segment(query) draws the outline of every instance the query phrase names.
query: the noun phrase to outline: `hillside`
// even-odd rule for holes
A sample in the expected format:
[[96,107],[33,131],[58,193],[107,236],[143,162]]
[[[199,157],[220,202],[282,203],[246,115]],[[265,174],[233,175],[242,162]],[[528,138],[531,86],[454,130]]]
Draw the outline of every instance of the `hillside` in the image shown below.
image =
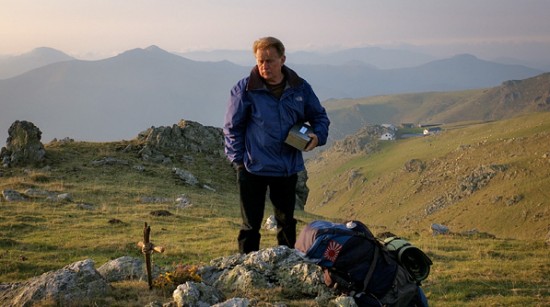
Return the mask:
[[[377,233],[389,230],[407,238],[427,252],[435,263],[430,276],[423,285],[432,306],[510,306],[547,305],[549,301],[547,246],[531,228],[548,224],[548,155],[549,113],[539,113],[509,121],[484,124],[467,123],[449,127],[439,136],[369,146],[375,153],[350,155],[349,149],[363,151],[364,143],[352,141],[344,144],[358,144],[356,148],[336,146],[308,165],[311,191],[307,211],[297,211],[298,228],[315,219],[337,220],[350,217],[363,220]],[[166,248],[165,253],[153,255],[153,264],[169,271],[180,265],[204,265],[219,257],[238,257],[236,239],[240,223],[235,175],[212,138],[212,147],[198,146],[196,141],[216,134],[216,128],[208,127],[209,133],[182,133],[183,121],[179,126],[150,128],[133,140],[101,143],[62,140],[45,144],[46,156],[42,164],[0,169],[0,243],[0,289],[7,289],[12,282],[22,281],[85,259],[92,259],[96,268],[120,257],[144,258],[136,243],[143,238],[143,222],[151,224],[151,241]],[[79,301],[84,306],[155,306],[172,301],[171,288],[148,289],[145,280],[131,279],[111,283],[112,288],[105,297]],[[433,200],[442,195],[458,195],[454,174],[469,173],[490,175],[490,182],[464,200],[441,208],[426,218],[422,218],[422,199]],[[228,297],[249,297],[260,306],[319,306],[313,297],[288,296],[287,284],[276,284],[254,292],[238,291],[227,293]],[[463,236],[432,236],[428,230],[430,219],[450,226],[452,231],[477,229],[497,236],[475,233]],[[262,249],[276,245],[275,233],[262,228]],[[191,142],[164,142],[162,136],[174,137],[178,134],[193,137]],[[197,179],[196,183],[185,182],[179,174],[189,172]],[[8,200],[6,189],[20,193],[22,200]],[[505,237],[520,238],[534,232],[527,240],[501,239]],[[482,222],[473,226],[466,216]],[[187,123],[186,127],[202,129],[200,125]],[[476,161],[483,150],[485,160]],[[326,212],[322,217],[309,211]],[[264,217],[272,213],[268,205]],[[47,300],[42,306],[56,305]],[[460,182],[474,182],[461,177]]]
[[403,123],[451,123],[459,121],[482,121],[506,119],[522,114],[544,111],[550,111],[550,72],[522,80],[507,81],[496,87],[463,91],[415,93],[379,96],[357,99],[351,99],[331,100],[324,103],[331,119],[331,138],[338,139],[357,132],[365,124],[377,124],[392,123],[396,125]]
[[317,158],[308,161],[310,195],[305,211],[321,215],[347,219],[353,218],[364,220],[371,224],[384,226],[390,231],[402,232],[406,230],[419,231],[428,229],[432,223],[445,224],[453,231],[460,232],[475,230],[504,238],[529,239],[546,239],[549,231],[550,214],[548,204],[550,183],[550,112],[539,112],[499,121],[487,122],[474,121],[444,125],[442,134],[395,141],[374,141],[367,145],[360,143],[365,137],[359,134],[350,136],[336,144]]

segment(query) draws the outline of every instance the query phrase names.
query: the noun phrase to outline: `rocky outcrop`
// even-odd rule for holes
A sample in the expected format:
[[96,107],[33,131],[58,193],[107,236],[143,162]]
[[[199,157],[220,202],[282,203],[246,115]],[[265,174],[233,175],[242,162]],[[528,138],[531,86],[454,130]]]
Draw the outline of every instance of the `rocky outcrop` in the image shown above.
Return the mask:
[[24,196],[18,192],[10,189],[6,189],[2,191],[2,196],[4,200],[9,202],[16,201],[22,201],[26,200],[25,196]]
[[[140,133],[136,139],[137,143],[129,146],[126,150],[136,150],[142,160],[156,163],[169,164],[175,160],[188,162],[193,161],[193,153],[200,153],[206,156],[210,156],[214,159],[225,159],[223,132],[221,128],[204,126],[199,123],[187,120],[181,120],[177,125],[156,127],[152,127]],[[310,190],[307,186],[307,171],[298,172],[298,179],[296,189],[296,203],[295,208],[298,210],[303,210]],[[180,179],[184,184],[201,187],[215,192],[215,189],[203,183],[190,172],[183,169],[174,167],[172,170],[176,178]],[[127,161],[122,161],[111,158],[91,162],[94,165],[104,165],[123,164]]]
[[329,151],[342,152],[348,154],[360,154],[358,153],[367,154],[377,151],[379,147],[381,136],[387,133],[393,134],[395,132],[392,128],[379,125],[364,125],[358,132],[353,135],[348,136],[340,140],[336,141],[332,147],[327,150]]
[[[499,173],[504,172],[508,169],[507,165],[495,165],[481,165],[465,176],[459,179],[456,185],[453,189],[449,189],[445,194],[437,197],[428,204],[425,209],[425,214],[430,215],[445,208],[454,204],[471,195],[477,191],[488,185],[492,178],[493,178]],[[513,202],[515,203],[521,201],[521,197]]]
[[152,127],[138,134],[137,141],[143,145],[139,153],[143,160],[162,163],[179,153],[185,152],[194,153],[203,153],[208,155],[223,156],[223,133],[221,128],[205,126],[193,121],[181,120],[177,125],[157,127]]
[[30,188],[21,193],[17,191],[9,189],[3,189],[1,195],[4,201],[13,202],[25,201],[31,199],[42,199],[51,202],[72,202],[72,197],[70,193],[58,193],[45,190]]
[[285,246],[279,246],[245,254],[237,254],[212,260],[209,265],[202,268],[201,273],[204,283],[212,286],[225,293],[240,293],[244,296],[248,293],[253,293],[258,289],[274,289],[278,287],[284,287],[286,296],[296,298],[315,298],[323,307],[338,295],[325,285],[323,279],[323,271],[319,266],[303,261],[296,251]]
[[[355,306],[353,298],[340,295],[332,289],[325,286],[322,269],[317,265],[304,262],[296,251],[285,246],[279,246],[245,254],[236,254],[215,259],[199,270],[202,281],[187,281],[177,286],[172,295],[172,300],[163,305],[179,306],[264,306],[264,302],[254,297],[248,297],[252,293],[280,288],[284,288],[285,296],[294,299],[314,299],[319,306]],[[92,260],[88,259],[71,264],[57,271],[49,272],[24,282],[11,284],[0,284],[0,306],[31,306],[43,304],[57,306],[72,306],[77,302],[81,305],[92,305],[107,295],[110,288],[109,282],[137,279],[141,280],[145,278],[143,262],[139,259],[126,256],[107,262],[96,271]],[[154,267],[154,275],[158,276],[160,268]]]
[[411,159],[405,163],[404,168],[405,171],[411,173],[415,173],[413,172],[419,173],[423,171],[426,167],[426,163],[418,159]]
[[88,259],[68,265],[57,271],[48,272],[24,282],[12,284],[0,284],[0,305],[5,306],[33,306],[40,302],[47,302],[57,306],[73,306],[75,302],[80,302],[84,305],[94,300],[105,296],[110,287],[106,280],[94,269],[94,264],[92,260]]
[[15,121],[10,127],[8,131],[8,138],[6,142],[6,147],[3,147],[0,151],[0,159],[4,167],[32,165],[43,161],[46,153],[43,145],[41,142],[41,138],[42,132],[33,123],[26,121]]

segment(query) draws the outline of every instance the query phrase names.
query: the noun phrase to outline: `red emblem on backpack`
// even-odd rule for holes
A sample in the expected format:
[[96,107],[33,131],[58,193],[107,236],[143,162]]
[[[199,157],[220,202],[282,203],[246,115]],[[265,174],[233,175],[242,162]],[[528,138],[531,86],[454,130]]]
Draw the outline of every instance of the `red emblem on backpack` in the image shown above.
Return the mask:
[[332,262],[335,262],[342,248],[342,245],[335,241],[331,240],[328,245],[328,246],[323,255],[324,258]]

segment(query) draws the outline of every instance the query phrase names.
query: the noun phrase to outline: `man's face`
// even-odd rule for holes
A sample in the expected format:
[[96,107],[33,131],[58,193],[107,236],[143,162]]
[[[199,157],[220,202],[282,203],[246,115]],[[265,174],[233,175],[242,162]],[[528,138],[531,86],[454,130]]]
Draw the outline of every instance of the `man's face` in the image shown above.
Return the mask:
[[267,83],[272,84],[277,84],[281,82],[283,78],[282,67],[285,61],[285,56],[279,56],[275,48],[271,47],[266,49],[258,49],[255,54],[256,58],[256,62],[259,70],[260,75],[265,79]]

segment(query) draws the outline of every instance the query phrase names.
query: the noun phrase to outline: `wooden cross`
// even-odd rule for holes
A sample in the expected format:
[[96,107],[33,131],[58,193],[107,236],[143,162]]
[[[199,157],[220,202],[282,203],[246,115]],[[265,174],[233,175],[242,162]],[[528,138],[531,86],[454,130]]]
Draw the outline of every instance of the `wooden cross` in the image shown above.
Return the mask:
[[164,253],[165,248],[160,246],[156,246],[150,242],[150,230],[151,232],[150,225],[149,227],[145,221],[143,241],[138,242],[138,246],[141,250],[145,257],[146,266],[148,281],[149,289],[152,290],[152,276],[151,259],[151,255],[153,252]]

